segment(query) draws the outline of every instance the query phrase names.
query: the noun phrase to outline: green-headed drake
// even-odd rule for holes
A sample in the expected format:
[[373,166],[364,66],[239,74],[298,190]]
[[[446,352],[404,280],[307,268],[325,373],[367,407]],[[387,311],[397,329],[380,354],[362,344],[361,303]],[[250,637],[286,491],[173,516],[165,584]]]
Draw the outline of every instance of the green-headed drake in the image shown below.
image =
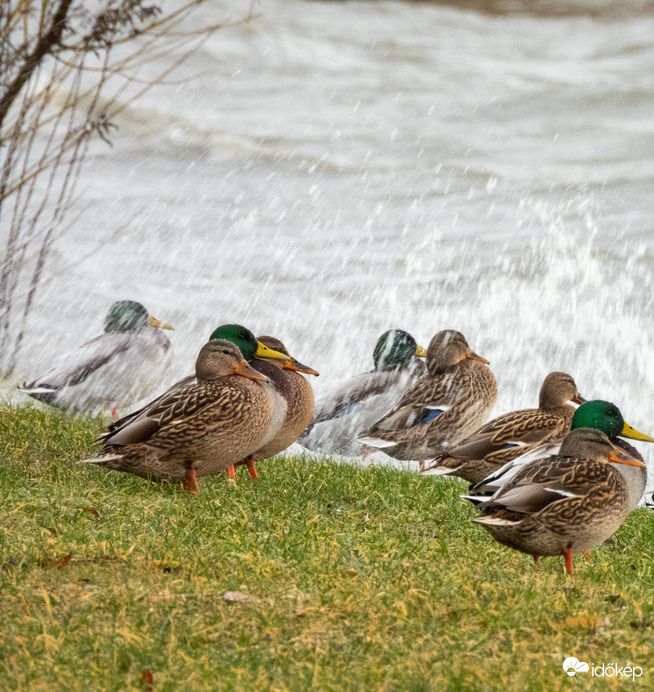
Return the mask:
[[270,426],[273,416],[273,403],[265,386],[269,381],[244,360],[238,347],[230,341],[214,338],[201,349],[195,365],[195,381],[172,389],[142,410],[139,416],[118,429],[102,436],[103,451],[83,461],[145,477],[183,481],[185,489],[198,493],[197,478],[221,471],[258,449]]
[[630,512],[630,492],[621,467],[644,468],[644,462],[615,447],[604,433],[594,428],[576,428],[570,432],[564,440],[557,455],[534,461],[524,466],[487,501],[480,506],[481,515],[471,521],[481,524],[499,543],[533,556],[537,564],[542,556],[564,555],[566,572],[572,574],[572,553],[589,550],[604,542],[618,529]]
[[[599,430],[607,436],[613,445],[621,449],[637,460],[644,461],[638,450],[624,440],[626,438],[648,442],[654,442],[654,438],[638,431],[626,422],[617,406],[607,401],[593,400],[584,403],[578,407],[572,418],[571,429],[590,428]],[[482,503],[513,477],[521,468],[535,460],[555,455],[560,453],[561,443],[552,442],[540,446],[508,463],[480,483],[471,487],[469,499],[475,504]],[[621,465],[617,467],[623,474],[628,485],[630,511],[637,506],[644,493],[647,481],[647,466],[632,467]]]
[[390,410],[408,388],[427,372],[422,358],[426,357],[426,352],[407,331],[399,329],[392,329],[383,333],[377,341],[373,351],[373,370],[348,379],[334,391],[318,400],[310,425],[300,439],[300,444],[309,449],[318,452],[357,456],[362,453],[362,445],[355,439]]
[[488,422],[464,439],[448,449],[445,453],[426,463],[423,475],[450,475],[459,477],[471,483],[478,483],[512,460],[545,443],[560,443],[570,430],[575,408],[568,402],[583,403],[573,378],[564,372],[551,372],[545,379],[540,390],[538,408],[510,412]]
[[434,335],[429,345],[426,358],[427,373],[406,391],[397,405],[358,439],[363,444],[380,449],[385,453],[398,459],[423,461],[443,452],[445,448],[455,444],[478,427],[485,419],[496,400],[497,386],[495,378],[488,366],[488,361],[472,351],[465,338],[459,331],[445,330]]
[[173,359],[171,343],[161,329],[173,329],[170,325],[161,322],[150,315],[142,304],[135,301],[124,300],[113,303],[105,319],[103,334],[87,342],[65,356],[42,376],[22,385],[19,389],[35,399],[58,408],[73,412],[98,412],[102,409],[112,411],[115,417],[118,409],[135,403],[151,394],[161,383]]

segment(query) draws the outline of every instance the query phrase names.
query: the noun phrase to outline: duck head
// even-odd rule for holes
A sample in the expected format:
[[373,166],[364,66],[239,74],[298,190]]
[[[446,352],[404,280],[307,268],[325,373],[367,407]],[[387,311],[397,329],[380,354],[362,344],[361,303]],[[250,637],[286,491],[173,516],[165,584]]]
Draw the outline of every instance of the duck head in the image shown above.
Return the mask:
[[472,351],[465,338],[461,333],[455,330],[444,330],[437,333],[431,340],[427,352],[427,368],[431,374],[435,374],[445,370],[467,359],[475,360],[488,365],[489,361],[482,357]]
[[426,357],[426,352],[424,348],[418,345],[412,335],[402,329],[392,329],[383,333],[379,338],[373,351],[374,370],[379,371],[390,371],[405,368],[413,361],[414,357]]
[[210,337],[210,341],[217,339],[223,339],[231,342],[238,347],[244,359],[249,362],[255,357],[285,362],[290,358],[288,354],[282,353],[270,348],[257,340],[252,332],[244,326],[236,324],[226,324],[220,326],[214,330]]
[[559,456],[589,459],[597,461],[617,463],[629,466],[644,467],[644,462],[634,458],[622,450],[616,449],[606,435],[600,430],[593,428],[577,428],[566,435],[559,452]]
[[268,378],[251,367],[243,357],[239,348],[233,342],[222,339],[213,339],[203,346],[196,361],[195,369],[198,382],[206,382],[230,375],[239,375],[255,381],[267,382]]
[[[581,404],[586,400],[579,393],[574,379],[568,374],[561,372],[552,372],[546,376],[541,387],[539,397],[539,408],[545,410],[559,408],[570,402]],[[583,426],[586,427],[594,427],[592,426]]]
[[654,442],[654,438],[638,431],[625,421],[618,407],[612,403],[602,400],[592,400],[584,403],[576,410],[572,420],[571,429],[582,428],[594,428],[600,430],[613,442],[619,436],[641,441]]
[[127,300],[119,301],[113,303],[110,308],[104,322],[104,332],[118,332],[139,331],[148,327],[167,329],[174,329],[171,325],[164,323],[150,315],[143,305],[139,302]]
[[315,376],[320,376],[316,370],[304,365],[291,356],[281,340],[271,336],[264,335],[257,337],[259,343],[276,352],[281,353],[287,356],[287,360],[283,362],[279,360],[273,362],[281,368],[307,374],[311,374]]

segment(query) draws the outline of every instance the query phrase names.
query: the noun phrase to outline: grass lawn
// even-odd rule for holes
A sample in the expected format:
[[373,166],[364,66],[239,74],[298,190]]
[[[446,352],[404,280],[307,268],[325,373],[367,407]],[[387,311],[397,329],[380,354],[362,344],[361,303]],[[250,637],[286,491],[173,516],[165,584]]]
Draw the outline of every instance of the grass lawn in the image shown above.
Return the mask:
[[[484,529],[468,522],[475,509],[458,498],[465,484],[393,470],[278,458],[260,465],[260,479],[253,482],[241,468],[237,490],[229,487],[224,476],[200,479],[201,496],[189,495],[179,487],[74,463],[88,454],[99,427],[97,420],[67,417],[33,408],[0,408],[0,689],[60,690],[315,689],[323,690],[562,689],[654,689],[654,512],[637,509],[611,542],[594,551],[592,561],[575,555],[575,577],[565,577],[562,558],[545,558],[539,570],[528,557],[495,544]],[[586,672],[582,681],[566,677],[561,664],[569,655],[592,664],[641,665],[642,678],[599,679]]]

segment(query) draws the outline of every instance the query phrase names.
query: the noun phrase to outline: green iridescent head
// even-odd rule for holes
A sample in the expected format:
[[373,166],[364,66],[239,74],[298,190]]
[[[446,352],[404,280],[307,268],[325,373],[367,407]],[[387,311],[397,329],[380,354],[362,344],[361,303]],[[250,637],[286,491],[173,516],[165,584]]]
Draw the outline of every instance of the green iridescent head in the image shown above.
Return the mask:
[[234,324],[227,324],[218,327],[210,336],[210,340],[223,339],[234,343],[240,350],[245,360],[250,361],[254,356],[258,346],[257,341],[253,333],[242,325]]
[[572,420],[571,429],[582,428],[592,428],[602,431],[611,441],[615,441],[618,436],[644,441],[654,442],[654,438],[638,431],[626,423],[618,407],[609,402],[601,400],[593,400],[583,404],[576,409]]
[[117,332],[138,331],[147,327],[166,329],[174,329],[171,325],[162,322],[150,315],[141,303],[134,301],[125,300],[115,302],[110,308],[104,323],[104,332]]
[[234,343],[240,350],[245,360],[249,362],[255,357],[286,361],[289,360],[289,356],[274,350],[257,341],[253,333],[242,325],[234,324],[228,324],[219,326],[211,335],[209,340],[219,339],[223,339]]
[[418,345],[414,338],[408,333],[400,329],[390,329],[380,336],[374,348],[373,355],[375,370],[380,371],[386,371],[404,368],[409,365],[415,356],[425,357],[426,353],[424,349]]
[[137,331],[143,329],[148,326],[148,313],[144,306],[138,302],[125,300],[113,303],[105,319],[104,326],[105,332],[116,332]]

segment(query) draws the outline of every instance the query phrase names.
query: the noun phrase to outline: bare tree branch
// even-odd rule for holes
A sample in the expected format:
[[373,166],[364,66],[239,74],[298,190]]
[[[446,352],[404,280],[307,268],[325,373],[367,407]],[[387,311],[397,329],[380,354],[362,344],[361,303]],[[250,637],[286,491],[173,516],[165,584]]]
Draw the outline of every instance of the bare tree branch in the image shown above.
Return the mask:
[[33,73],[36,68],[40,66],[45,56],[61,41],[62,33],[66,23],[66,18],[73,0],[61,0],[54,15],[50,28],[46,34],[41,37],[33,51],[28,55],[17,75],[0,100],[0,145],[2,145],[1,130],[2,126],[11,106]]
[[[39,288],[48,280],[44,273],[54,242],[62,235],[64,220],[71,207],[91,140],[97,137],[110,144],[114,118],[155,86],[161,84],[218,30],[251,20],[255,3],[250,3],[246,16],[191,30],[184,24],[197,8],[211,0],[188,0],[167,13],[161,10],[162,0],[31,0],[0,0],[0,220],[5,222],[0,233],[0,372],[9,373],[15,368]],[[154,64],[162,57],[166,59],[155,76],[143,80],[136,72],[145,65]]]

